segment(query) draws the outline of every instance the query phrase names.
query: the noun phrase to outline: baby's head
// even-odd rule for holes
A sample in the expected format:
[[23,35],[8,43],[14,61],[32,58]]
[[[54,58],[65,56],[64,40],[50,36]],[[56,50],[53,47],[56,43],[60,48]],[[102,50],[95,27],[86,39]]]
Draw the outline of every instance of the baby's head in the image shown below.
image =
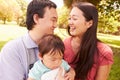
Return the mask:
[[57,36],[52,34],[46,34],[48,35],[44,35],[41,39],[38,47],[39,49],[39,56],[45,66],[51,69],[53,69],[58,68],[61,64],[63,58],[63,54],[65,49],[64,44],[61,39]]

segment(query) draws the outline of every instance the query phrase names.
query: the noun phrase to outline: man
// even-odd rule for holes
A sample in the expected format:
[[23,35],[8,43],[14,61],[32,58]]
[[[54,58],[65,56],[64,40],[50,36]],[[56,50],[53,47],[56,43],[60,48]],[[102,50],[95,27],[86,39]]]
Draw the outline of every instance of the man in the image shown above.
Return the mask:
[[42,36],[46,34],[53,34],[54,30],[56,26],[57,18],[58,18],[56,10],[56,3],[55,5],[52,1],[46,0],[34,0],[32,1],[31,1],[27,8],[27,14],[26,21],[28,32],[27,34],[22,37],[15,40],[13,40],[6,44],[1,51],[0,56],[0,80],[26,80],[27,78],[29,69],[31,68],[33,63],[37,60],[38,47],[37,43],[38,44]]

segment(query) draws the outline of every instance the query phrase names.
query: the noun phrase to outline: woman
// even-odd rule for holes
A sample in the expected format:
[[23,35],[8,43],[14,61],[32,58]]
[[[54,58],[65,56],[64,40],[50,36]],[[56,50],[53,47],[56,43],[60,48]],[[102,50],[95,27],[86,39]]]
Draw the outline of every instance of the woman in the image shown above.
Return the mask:
[[68,32],[70,35],[70,37],[65,39],[64,42],[66,50],[65,48],[65,50],[64,59],[75,69],[76,75],[75,80],[107,80],[111,67],[111,66],[113,63],[113,54],[111,48],[97,39],[97,32],[98,16],[98,12],[96,8],[93,4],[85,2],[82,2],[74,4],[72,10],[71,10],[68,22],[69,26],[68,28]]

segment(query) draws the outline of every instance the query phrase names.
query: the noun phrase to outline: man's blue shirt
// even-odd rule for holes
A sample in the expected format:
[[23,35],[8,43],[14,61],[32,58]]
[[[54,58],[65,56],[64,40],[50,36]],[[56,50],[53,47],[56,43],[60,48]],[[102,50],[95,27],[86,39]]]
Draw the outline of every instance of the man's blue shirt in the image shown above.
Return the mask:
[[29,67],[30,69],[29,65],[34,63],[37,59],[36,55],[37,55],[38,50],[38,46],[37,45],[31,38],[28,32],[27,34],[17,39],[11,41],[6,44],[2,49],[0,55],[0,80],[26,80],[28,75]]

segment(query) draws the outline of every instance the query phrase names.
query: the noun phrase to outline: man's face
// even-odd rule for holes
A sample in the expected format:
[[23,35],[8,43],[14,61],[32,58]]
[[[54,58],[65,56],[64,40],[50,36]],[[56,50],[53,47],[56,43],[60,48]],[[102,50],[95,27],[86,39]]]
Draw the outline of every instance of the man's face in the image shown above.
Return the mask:
[[37,26],[37,30],[40,30],[38,31],[40,35],[41,33],[42,35],[47,34],[53,34],[54,32],[55,27],[56,29],[57,23],[57,18],[58,20],[57,12],[55,8],[50,8],[50,10],[47,6],[45,9],[45,13],[43,18],[39,18],[36,24]]

